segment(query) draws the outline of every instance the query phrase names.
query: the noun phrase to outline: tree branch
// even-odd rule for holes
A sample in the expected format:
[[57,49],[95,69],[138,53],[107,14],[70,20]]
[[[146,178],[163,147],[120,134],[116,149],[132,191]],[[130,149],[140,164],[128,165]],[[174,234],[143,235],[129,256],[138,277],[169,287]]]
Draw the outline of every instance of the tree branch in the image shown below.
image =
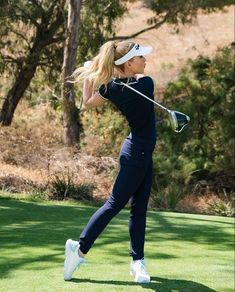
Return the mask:
[[163,20],[151,26],[141,30],[137,32],[127,36],[115,36],[111,38],[108,38],[109,41],[114,40],[124,40],[137,37],[139,35],[143,33],[159,27],[166,21],[164,18]]
[[220,96],[218,97],[213,101],[210,103],[208,108],[210,108],[214,106],[219,100],[220,102],[221,96]]
[[45,11],[41,5],[39,4],[37,0],[31,0],[28,2],[32,2],[32,4],[33,4],[38,7],[38,8],[42,13],[43,15],[45,12]]
[[64,19],[63,14],[60,8],[57,9],[57,14],[56,14],[54,22],[52,22],[48,28],[47,33],[48,37],[47,38],[49,42],[48,44],[53,43],[55,38],[53,38],[53,37],[60,26],[62,24],[63,24]]
[[139,35],[145,32],[149,31],[153,29],[157,29],[158,28],[170,19],[172,18],[179,13],[182,8],[182,5],[180,5],[180,6],[174,9],[168,11],[170,12],[166,13],[162,20],[161,20],[155,24],[139,31],[128,36],[115,36],[111,38],[108,38],[108,40],[124,40],[137,37]]
[[26,37],[25,36],[25,35],[17,31],[12,28],[11,31],[12,32],[23,39],[27,44],[30,49],[30,43]]
[[18,19],[24,19],[28,22],[30,20],[32,24],[36,27],[40,29],[41,26],[40,25],[37,21],[22,9],[16,5],[15,8],[19,10],[21,13],[22,14],[18,14],[16,13],[12,15],[14,16]]
[[9,63],[13,63],[18,64],[16,65],[22,64],[22,58],[15,58],[9,55],[5,54],[1,54],[1,55],[5,62]]

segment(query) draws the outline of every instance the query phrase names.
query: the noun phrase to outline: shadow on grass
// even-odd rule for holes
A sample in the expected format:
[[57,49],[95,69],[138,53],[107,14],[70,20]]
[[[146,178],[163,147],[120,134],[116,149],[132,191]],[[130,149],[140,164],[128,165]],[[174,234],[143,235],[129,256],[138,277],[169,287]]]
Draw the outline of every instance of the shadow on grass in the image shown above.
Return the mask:
[[[161,241],[165,239],[165,235],[167,234],[169,240],[180,240],[188,242],[192,242],[202,244],[210,245],[211,247],[216,246],[216,250],[221,248],[225,250],[227,248],[233,250],[234,242],[233,236],[234,232],[233,219],[224,217],[224,221],[213,220],[213,216],[193,215],[188,214],[184,216],[178,213],[156,213],[151,211],[148,217],[149,221],[148,224],[148,228],[147,241]],[[154,238],[153,233],[157,235]],[[208,220],[209,217],[212,220]]]
[[[64,252],[64,244],[67,238],[78,239],[81,232],[90,217],[98,207],[82,206],[78,204],[63,205],[50,203],[38,203],[34,202],[0,198],[0,271],[1,275],[7,275],[11,270],[18,269],[25,267],[33,261],[44,261],[56,263],[62,263],[62,259]],[[233,249],[233,235],[231,237],[230,226],[223,222],[214,224],[213,219],[209,222],[207,217],[199,216],[182,216],[177,214],[156,212],[151,211],[148,216],[147,229],[147,241],[161,242],[163,240],[177,240],[197,243],[202,245],[209,243],[211,248],[220,249]],[[128,221],[129,211],[125,209],[113,219],[111,223],[95,243],[95,247],[104,246],[108,256],[114,252],[115,256],[126,256],[128,253],[129,242],[128,227]],[[156,282],[150,285],[160,287],[172,284],[173,280],[154,278]],[[168,260],[176,256],[151,252],[148,257]],[[27,247],[26,253],[14,260],[14,254],[19,255],[20,249]],[[36,255],[34,248],[44,248],[42,257]],[[117,249],[113,244],[117,243],[120,245],[123,244],[127,247]],[[180,281],[187,285],[188,281]],[[9,254],[12,258],[9,262]],[[181,283],[178,279],[175,283]]]
[[173,292],[171,291],[184,292],[186,291],[191,292],[216,292],[216,291],[202,284],[191,281],[181,280],[175,279],[171,279],[156,277],[151,277],[151,283],[147,284],[138,284],[130,281],[115,281],[111,280],[109,281],[105,280],[85,279],[74,279],[74,278],[69,282],[80,283],[102,284],[109,285],[125,286],[127,290],[129,285],[129,287],[130,287],[137,286],[135,287],[141,286],[142,288],[154,291],[163,292]]

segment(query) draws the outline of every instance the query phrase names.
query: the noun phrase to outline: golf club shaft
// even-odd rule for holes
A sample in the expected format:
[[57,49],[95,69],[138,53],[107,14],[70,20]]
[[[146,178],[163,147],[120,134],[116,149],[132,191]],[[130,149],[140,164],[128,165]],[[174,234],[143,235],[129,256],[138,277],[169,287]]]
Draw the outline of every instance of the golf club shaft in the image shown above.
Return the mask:
[[143,97],[150,101],[156,105],[160,107],[164,110],[166,110],[169,114],[170,110],[158,103],[154,100],[145,95],[132,87],[127,84],[126,84],[122,82],[119,83],[125,86],[133,91],[137,93]]
[[[119,83],[125,86],[131,90],[135,92],[145,98],[150,101],[156,105],[169,113],[170,113],[170,110],[158,103],[154,100],[153,100],[147,96],[137,90],[125,83],[121,82]],[[84,63],[84,67],[88,68],[90,67],[92,62],[91,61],[87,61]]]

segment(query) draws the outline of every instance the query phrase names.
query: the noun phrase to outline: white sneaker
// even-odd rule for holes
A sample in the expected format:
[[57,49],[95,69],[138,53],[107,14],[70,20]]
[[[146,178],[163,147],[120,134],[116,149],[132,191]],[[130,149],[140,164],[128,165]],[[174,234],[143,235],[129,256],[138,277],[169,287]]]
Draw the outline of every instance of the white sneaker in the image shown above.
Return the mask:
[[80,246],[78,241],[74,241],[70,239],[69,238],[66,242],[65,247],[65,252],[64,271],[64,280],[71,280],[73,272],[83,263],[85,262],[85,259],[84,258],[79,256],[78,251],[78,250]]
[[136,260],[134,261],[132,260],[130,268],[130,275],[134,276],[134,281],[138,283],[150,283],[150,277],[146,270],[145,263],[144,264],[144,259],[140,259],[142,260]]

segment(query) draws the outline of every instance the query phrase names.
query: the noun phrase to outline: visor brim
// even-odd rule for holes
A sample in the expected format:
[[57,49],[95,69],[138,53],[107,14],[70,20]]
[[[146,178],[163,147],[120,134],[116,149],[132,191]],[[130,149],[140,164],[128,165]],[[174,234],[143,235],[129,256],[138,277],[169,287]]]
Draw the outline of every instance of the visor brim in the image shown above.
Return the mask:
[[152,47],[150,46],[146,47],[142,47],[140,46],[138,51],[135,52],[135,56],[144,56],[150,54],[152,51]]
[[128,53],[117,60],[114,61],[115,66],[116,65],[120,65],[123,64],[129,60],[137,56],[144,56],[148,54],[152,51],[152,47],[151,46],[145,47],[140,46],[139,44],[135,44],[131,50]]

